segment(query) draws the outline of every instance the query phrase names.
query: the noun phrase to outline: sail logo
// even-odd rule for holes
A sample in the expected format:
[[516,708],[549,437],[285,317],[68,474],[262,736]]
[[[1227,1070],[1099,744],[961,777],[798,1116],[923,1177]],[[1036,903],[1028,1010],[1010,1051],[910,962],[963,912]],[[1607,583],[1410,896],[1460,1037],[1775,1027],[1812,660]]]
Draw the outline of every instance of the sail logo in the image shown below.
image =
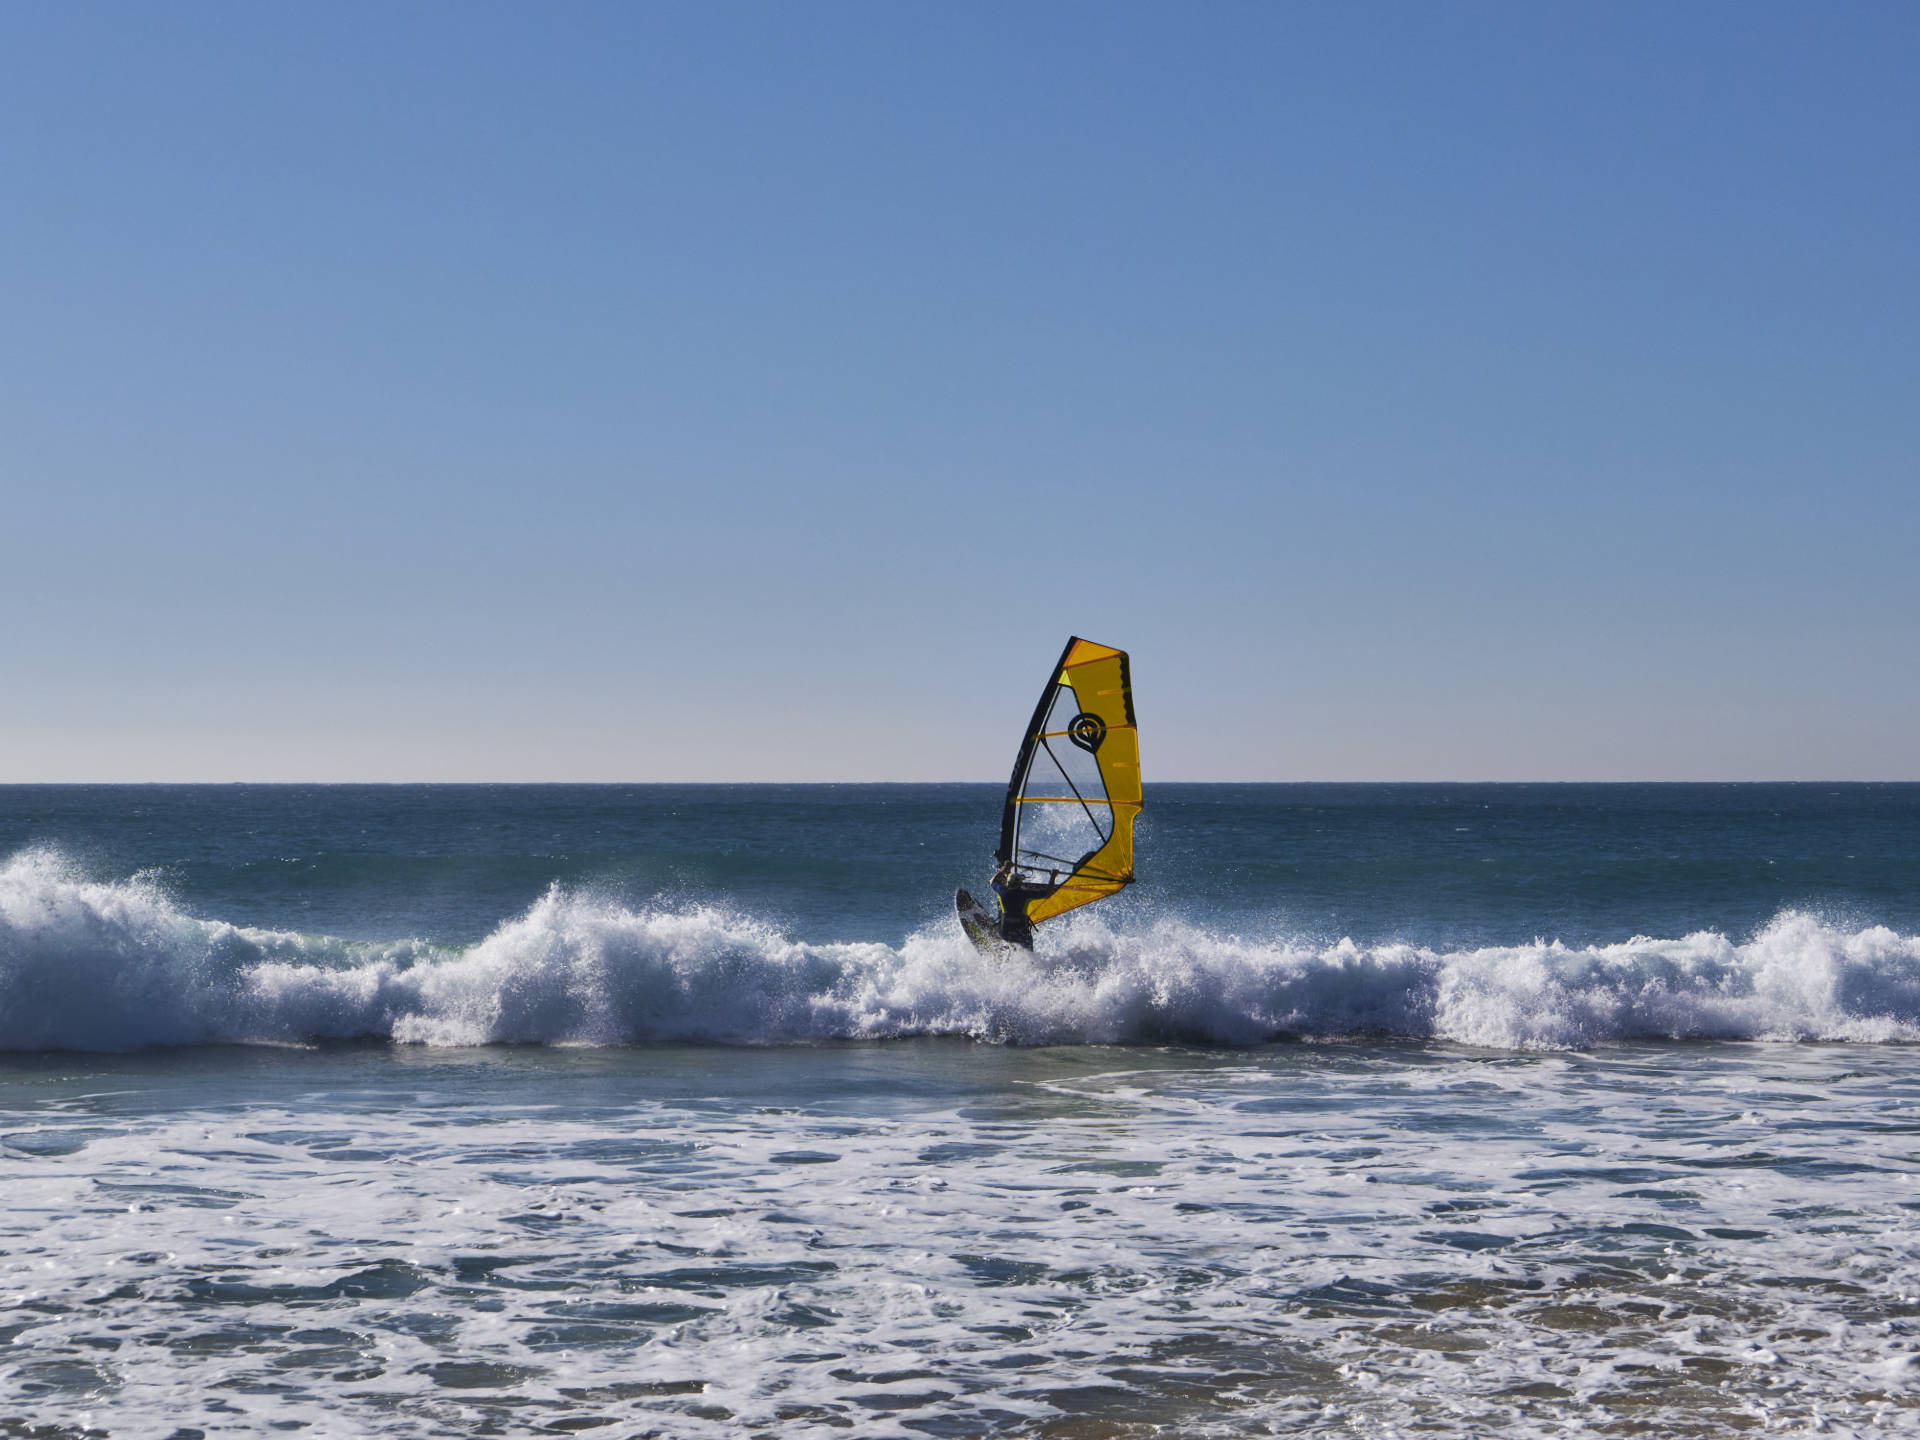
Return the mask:
[[1107,727],[1101,718],[1091,713],[1082,711],[1074,716],[1067,728],[1069,737],[1074,745],[1090,753],[1096,753],[1106,736]]

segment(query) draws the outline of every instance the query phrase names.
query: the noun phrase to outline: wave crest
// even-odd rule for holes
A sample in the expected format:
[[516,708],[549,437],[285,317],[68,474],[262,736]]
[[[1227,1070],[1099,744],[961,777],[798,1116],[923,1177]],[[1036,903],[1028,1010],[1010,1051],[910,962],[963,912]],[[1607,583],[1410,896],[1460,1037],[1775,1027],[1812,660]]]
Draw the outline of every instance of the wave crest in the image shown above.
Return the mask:
[[0,867],[0,1050],[120,1050],[155,1044],[288,1043],[368,1037],[439,1046],[491,1044],[782,1043],[940,1034],[1025,1044],[1173,1041],[1238,1045],[1278,1038],[1382,1034],[1504,1048],[1562,1048],[1647,1038],[1802,1039],[1896,1042],[1920,1041],[1920,939],[1877,926],[1843,931],[1806,912],[1785,911],[1752,940],[1738,943],[1714,932],[1582,948],[1550,942],[1459,950],[1249,940],[1174,921],[1118,932],[1091,915],[1068,922],[1042,956],[987,961],[956,934],[933,928],[902,943],[803,944],[761,921],[709,907],[628,907],[557,887],[478,944],[461,950],[413,939],[377,944],[242,927],[188,915],[147,875],[116,881],[90,880],[54,850],[23,851]]

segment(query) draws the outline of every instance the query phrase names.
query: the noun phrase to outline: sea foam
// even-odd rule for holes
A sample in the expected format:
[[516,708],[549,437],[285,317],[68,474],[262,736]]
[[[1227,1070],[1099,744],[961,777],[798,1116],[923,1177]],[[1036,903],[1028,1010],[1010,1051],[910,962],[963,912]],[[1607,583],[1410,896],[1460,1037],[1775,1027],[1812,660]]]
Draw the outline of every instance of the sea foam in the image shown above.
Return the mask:
[[476,945],[460,949],[413,939],[367,943],[240,926],[188,913],[154,877],[92,879],[56,850],[36,848],[0,864],[0,1050],[122,1050],[147,1045],[294,1043],[361,1037],[437,1046],[500,1044],[794,1043],[939,1034],[1021,1044],[1164,1042],[1246,1045],[1281,1037],[1388,1035],[1511,1049],[1566,1048],[1650,1038],[1920,1041],[1920,939],[1877,926],[1846,930],[1807,912],[1785,911],[1749,940],[1709,932],[1577,948],[1552,941],[1455,950],[1245,938],[1170,919],[1130,928],[1088,914],[1058,926],[1037,955],[988,960],[944,927],[913,934],[902,943],[803,944],[758,918],[700,905],[631,906],[558,885]]

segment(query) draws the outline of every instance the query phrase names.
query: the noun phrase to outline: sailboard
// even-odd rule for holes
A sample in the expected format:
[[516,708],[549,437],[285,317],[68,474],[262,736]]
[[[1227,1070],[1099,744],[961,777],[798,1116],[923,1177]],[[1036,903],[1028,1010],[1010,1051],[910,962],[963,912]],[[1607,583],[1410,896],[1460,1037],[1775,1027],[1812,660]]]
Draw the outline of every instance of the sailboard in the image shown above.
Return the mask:
[[1133,832],[1143,799],[1128,653],[1077,637],[1070,637],[1041,694],[1019,748],[1003,808],[993,887],[1000,900],[1000,919],[990,934],[982,908],[963,890],[955,901],[965,930],[983,952],[995,952],[1007,945],[1031,948],[1033,926],[1118,892],[1133,881]]

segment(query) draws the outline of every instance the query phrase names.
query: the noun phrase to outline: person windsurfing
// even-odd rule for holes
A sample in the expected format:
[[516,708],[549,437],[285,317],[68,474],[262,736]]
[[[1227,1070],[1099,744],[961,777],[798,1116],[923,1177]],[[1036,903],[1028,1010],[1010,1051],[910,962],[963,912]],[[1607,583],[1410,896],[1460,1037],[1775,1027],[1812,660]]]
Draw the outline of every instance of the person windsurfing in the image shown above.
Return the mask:
[[998,936],[1002,942],[1030,951],[1033,947],[1033,928],[1026,909],[1033,900],[1044,898],[1049,892],[1046,888],[1022,884],[1010,859],[999,867],[990,881],[999,903]]
[[1115,893],[1133,881],[1133,829],[1142,801],[1135,717],[1127,652],[1071,636],[1042,691],[1018,753],[1004,806],[992,886],[1000,903],[995,917],[963,889],[956,893],[956,908],[964,931],[984,953],[1032,948],[1034,925]]

